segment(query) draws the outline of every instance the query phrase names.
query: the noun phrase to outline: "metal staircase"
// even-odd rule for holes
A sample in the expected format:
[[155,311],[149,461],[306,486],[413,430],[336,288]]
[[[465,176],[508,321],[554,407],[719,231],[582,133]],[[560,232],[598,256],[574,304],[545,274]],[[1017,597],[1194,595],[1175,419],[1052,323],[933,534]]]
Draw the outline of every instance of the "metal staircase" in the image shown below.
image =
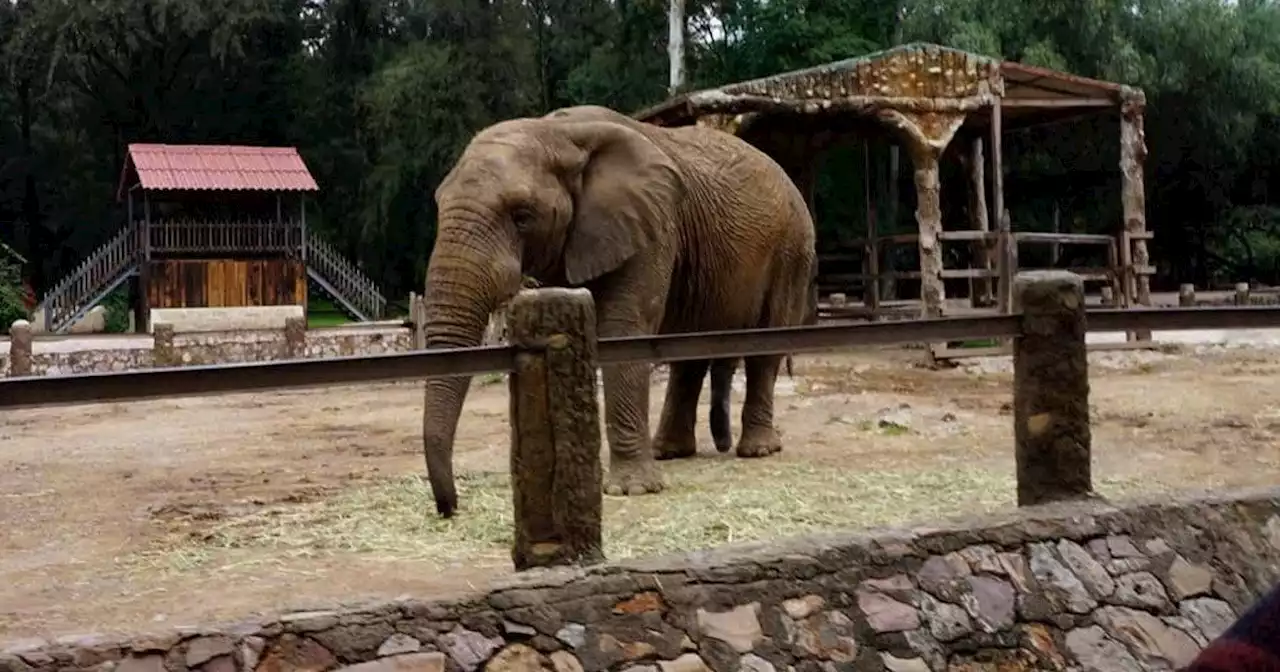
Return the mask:
[[[34,310],[43,313],[45,330],[52,333],[64,333],[98,303],[127,279],[138,272],[143,255],[141,228],[135,225],[123,229],[89,256],[71,273],[51,288]],[[326,292],[354,319],[367,322],[382,319],[387,301],[373,282],[325,241],[313,234],[306,237],[308,277]]]
[[34,310],[44,313],[44,330],[55,333],[63,333],[74,323],[84,317],[89,310],[127,279],[138,271],[142,248],[140,230],[135,225],[123,229],[107,242],[96,250],[71,273],[51,288]]
[[344,310],[357,320],[367,322],[382,319],[387,302],[373,281],[326,242],[314,235],[308,235],[306,240],[307,250],[307,273],[310,278],[342,306]]

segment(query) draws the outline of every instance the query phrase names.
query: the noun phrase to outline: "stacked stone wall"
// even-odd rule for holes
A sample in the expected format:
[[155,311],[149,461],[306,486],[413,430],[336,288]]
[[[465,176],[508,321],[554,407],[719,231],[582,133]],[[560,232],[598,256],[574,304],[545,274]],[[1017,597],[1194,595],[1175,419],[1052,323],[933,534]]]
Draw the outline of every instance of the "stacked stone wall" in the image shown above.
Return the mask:
[[978,523],[806,538],[580,568],[523,572],[491,592],[447,601],[405,600],[304,611],[219,627],[190,627],[144,636],[113,638],[90,636],[12,643],[0,657],[0,670],[232,671],[330,670],[456,672],[538,670],[557,672],[728,672],[789,672],[971,670],[1173,670],[1185,664],[1280,577],[1280,488],[1205,499],[1114,507],[1098,503],[1035,508]]

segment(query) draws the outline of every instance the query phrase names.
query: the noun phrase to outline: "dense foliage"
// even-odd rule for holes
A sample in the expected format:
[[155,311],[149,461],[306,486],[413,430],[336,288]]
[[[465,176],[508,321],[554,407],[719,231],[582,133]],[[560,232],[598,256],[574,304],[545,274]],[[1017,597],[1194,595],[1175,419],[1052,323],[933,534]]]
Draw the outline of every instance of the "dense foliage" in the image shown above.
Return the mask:
[[[630,112],[664,97],[666,81],[666,0],[3,0],[0,8],[0,236],[31,260],[28,275],[40,292],[120,226],[123,208],[111,198],[128,141],[297,144],[323,188],[312,206],[312,222],[397,298],[420,284],[433,232],[432,191],[472,132],[495,120],[585,101]],[[1280,204],[1272,200],[1280,154],[1280,8],[1274,0],[787,0],[689,0],[689,86],[716,85],[865,53],[917,39],[1141,86],[1148,92],[1148,211],[1164,281],[1280,280]],[[1103,122],[1020,134],[1008,141],[1008,202],[1020,227],[1045,229],[1055,215],[1079,230],[1111,230],[1119,223],[1116,126]],[[821,181],[820,220],[829,237],[861,220],[841,185],[861,184],[861,161],[845,152],[832,155]],[[903,165],[898,227],[911,227],[909,166]]]

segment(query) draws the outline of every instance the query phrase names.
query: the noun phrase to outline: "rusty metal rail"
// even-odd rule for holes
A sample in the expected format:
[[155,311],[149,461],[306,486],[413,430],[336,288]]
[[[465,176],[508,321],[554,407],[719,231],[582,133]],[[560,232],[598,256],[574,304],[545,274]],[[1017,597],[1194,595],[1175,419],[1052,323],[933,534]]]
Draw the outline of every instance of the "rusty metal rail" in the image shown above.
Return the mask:
[[[0,380],[0,409],[82,403],[107,402],[408,380],[511,371],[515,352],[507,345],[360,356],[164,368],[67,376],[28,376]],[[905,321],[743,330],[600,339],[598,351],[599,363],[664,362],[694,359],[809,352],[861,346],[1017,336],[1020,319],[1018,315],[992,315]],[[1088,310],[1088,329],[1096,331],[1280,328],[1280,308],[1251,306]]]

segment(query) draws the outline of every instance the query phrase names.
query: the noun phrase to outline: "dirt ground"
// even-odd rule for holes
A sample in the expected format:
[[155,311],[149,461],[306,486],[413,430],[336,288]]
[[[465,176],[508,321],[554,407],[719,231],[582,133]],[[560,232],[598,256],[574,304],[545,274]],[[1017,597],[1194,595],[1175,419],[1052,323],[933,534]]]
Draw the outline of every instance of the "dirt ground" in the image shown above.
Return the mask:
[[[0,415],[0,640],[200,623],[353,598],[442,595],[479,587],[509,569],[510,508],[506,385],[477,378],[464,410],[456,451],[463,509],[453,521],[439,521],[420,475],[420,384],[397,384],[13,411]],[[714,452],[707,427],[704,391],[698,458],[660,463],[669,489],[661,495],[632,498],[606,497],[606,553],[612,558],[831,528],[900,523],[1009,507],[1014,505],[1010,359],[975,360],[958,368],[934,371],[913,366],[920,352],[878,349],[797,357],[795,379],[779,378],[777,407],[786,450],[765,460],[741,460]],[[1095,481],[1104,496],[1279,482],[1280,473],[1280,350],[1190,346],[1181,354],[1123,352],[1091,354]],[[658,374],[652,396],[655,421],[666,380]],[[733,409],[740,410],[741,372]]]

